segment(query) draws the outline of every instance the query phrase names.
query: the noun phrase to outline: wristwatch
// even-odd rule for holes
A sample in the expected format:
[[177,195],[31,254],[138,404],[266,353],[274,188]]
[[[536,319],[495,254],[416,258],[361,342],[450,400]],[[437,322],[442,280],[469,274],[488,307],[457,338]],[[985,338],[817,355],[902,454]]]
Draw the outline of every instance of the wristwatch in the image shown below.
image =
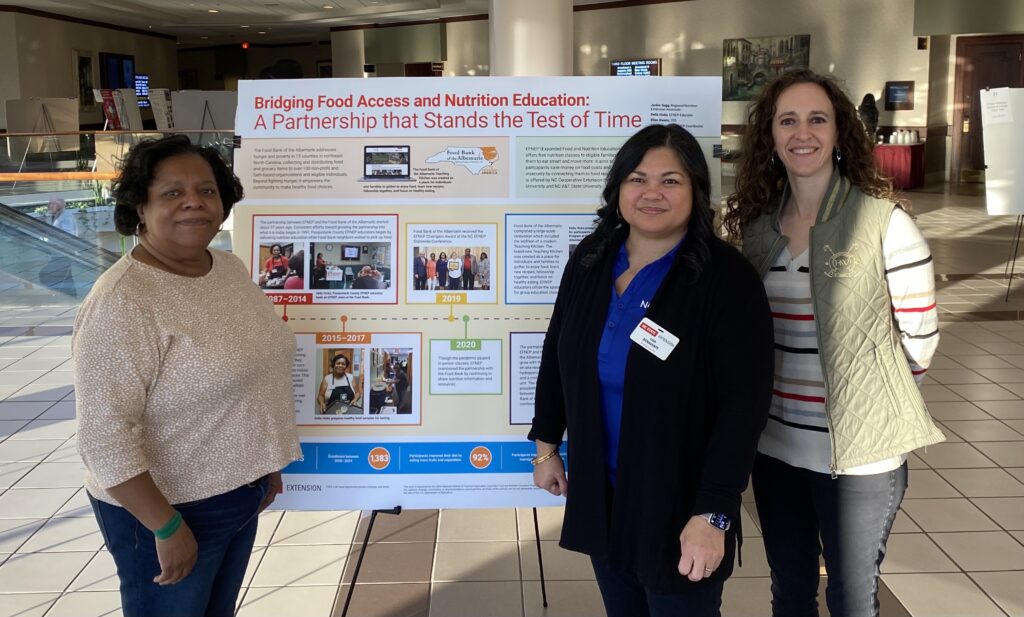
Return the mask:
[[697,515],[703,518],[712,526],[723,531],[728,531],[731,526],[731,520],[727,515],[720,513],[705,513],[703,514]]

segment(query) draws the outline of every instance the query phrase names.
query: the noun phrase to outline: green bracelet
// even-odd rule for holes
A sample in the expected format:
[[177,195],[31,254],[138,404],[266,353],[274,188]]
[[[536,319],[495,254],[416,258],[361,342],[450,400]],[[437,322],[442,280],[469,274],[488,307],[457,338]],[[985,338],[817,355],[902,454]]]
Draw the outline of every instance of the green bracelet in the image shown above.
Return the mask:
[[153,531],[155,537],[160,540],[168,540],[179,528],[183,521],[182,515],[176,509],[174,516],[162,527]]

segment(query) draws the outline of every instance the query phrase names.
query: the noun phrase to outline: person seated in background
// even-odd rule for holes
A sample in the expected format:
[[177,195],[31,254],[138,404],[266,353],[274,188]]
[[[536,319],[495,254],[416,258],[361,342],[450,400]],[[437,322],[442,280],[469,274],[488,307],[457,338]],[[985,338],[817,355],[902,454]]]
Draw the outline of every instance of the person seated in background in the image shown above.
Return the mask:
[[352,285],[352,289],[381,289],[385,287],[382,281],[382,274],[378,271],[374,270],[371,266],[365,264],[361,269]]

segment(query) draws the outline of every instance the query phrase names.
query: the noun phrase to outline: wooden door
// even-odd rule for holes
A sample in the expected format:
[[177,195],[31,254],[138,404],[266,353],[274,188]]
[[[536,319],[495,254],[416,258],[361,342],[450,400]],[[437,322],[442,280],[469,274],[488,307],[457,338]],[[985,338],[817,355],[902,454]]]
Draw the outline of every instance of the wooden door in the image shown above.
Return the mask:
[[1021,87],[1024,83],[1024,35],[961,37],[957,40],[957,66],[955,90],[953,135],[953,152],[951,180],[955,183],[964,182],[983,182],[985,169],[979,95],[982,89],[1000,87]]

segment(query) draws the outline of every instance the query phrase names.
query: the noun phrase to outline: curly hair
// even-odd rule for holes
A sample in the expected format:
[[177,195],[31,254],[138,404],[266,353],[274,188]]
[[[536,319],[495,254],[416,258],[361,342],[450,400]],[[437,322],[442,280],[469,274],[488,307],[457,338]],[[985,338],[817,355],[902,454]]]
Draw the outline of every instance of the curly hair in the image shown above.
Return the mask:
[[619,213],[619,193],[621,185],[640,164],[649,150],[666,146],[675,153],[690,179],[692,188],[692,211],[687,225],[686,248],[682,257],[698,269],[710,256],[709,242],[714,236],[714,213],[710,201],[710,176],[706,160],[700,145],[690,133],[676,124],[661,125],[655,124],[642,129],[627,140],[616,154],[606,178],[605,187],[602,193],[603,206],[597,210],[596,228],[593,234],[597,240],[594,249],[581,260],[583,266],[588,267],[597,262],[615,239],[628,235],[629,226]]
[[742,140],[743,157],[736,178],[735,192],[727,198],[727,207],[724,219],[725,228],[732,237],[738,239],[747,225],[760,216],[775,209],[787,181],[786,169],[774,154],[775,147],[772,130],[777,101],[782,92],[794,85],[808,83],[816,85],[824,90],[834,109],[838,136],[836,146],[841,156],[840,160],[833,159],[841,174],[868,195],[889,200],[904,206],[905,202],[893,189],[890,179],[883,177],[877,169],[872,150],[873,145],[860,119],[856,108],[835,77],[804,69],[784,72],[767,84],[749,108],[747,127]]
[[196,155],[205,160],[212,169],[222,204],[224,221],[228,216],[233,206],[243,198],[244,192],[239,180],[214,148],[194,145],[185,135],[173,135],[162,138],[143,140],[131,148],[122,163],[119,177],[112,183],[112,194],[115,200],[114,223],[118,232],[126,236],[137,235],[140,220],[138,209],[147,203],[149,188],[155,178],[156,168],[163,161],[173,156],[186,155]]

